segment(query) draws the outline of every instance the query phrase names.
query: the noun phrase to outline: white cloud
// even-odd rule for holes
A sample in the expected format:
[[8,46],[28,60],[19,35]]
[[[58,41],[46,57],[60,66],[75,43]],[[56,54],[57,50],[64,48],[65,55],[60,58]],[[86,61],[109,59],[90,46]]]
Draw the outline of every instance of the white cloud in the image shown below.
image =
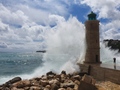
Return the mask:
[[45,35],[49,29],[51,29],[52,28],[48,26],[54,25],[53,26],[58,24],[60,21],[64,21],[65,19],[65,18],[61,16],[65,16],[68,14],[68,10],[64,4],[60,1],[52,0],[18,0],[20,1],[14,0],[11,1],[7,0],[1,0],[0,3],[0,40],[1,41],[7,45],[6,50],[11,50],[9,51],[15,50],[28,49],[28,50],[32,48],[33,49],[38,49],[46,42],[43,42],[45,38]]
[[120,24],[120,16],[119,18],[120,14],[120,9],[119,11],[120,6],[120,2],[119,0],[115,1],[117,0],[99,0],[101,1],[93,0],[80,0],[81,5],[82,4],[85,4],[89,6],[93,11],[98,13],[98,19],[105,19],[109,20],[109,22],[103,23],[101,21],[102,26],[101,24],[101,32],[100,30],[101,34],[101,38],[104,39],[119,39],[120,32],[119,31],[120,27],[119,22]]

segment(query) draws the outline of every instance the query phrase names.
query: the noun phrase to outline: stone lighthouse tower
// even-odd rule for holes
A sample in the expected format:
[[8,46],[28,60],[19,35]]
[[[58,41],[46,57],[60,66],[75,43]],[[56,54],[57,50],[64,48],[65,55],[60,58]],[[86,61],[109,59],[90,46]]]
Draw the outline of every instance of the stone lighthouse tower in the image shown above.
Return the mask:
[[99,37],[99,22],[100,21],[96,20],[96,14],[92,12],[89,14],[88,15],[88,19],[85,23],[86,35],[86,50],[85,59],[84,63],[91,63],[89,64],[96,63],[100,63],[100,52]]

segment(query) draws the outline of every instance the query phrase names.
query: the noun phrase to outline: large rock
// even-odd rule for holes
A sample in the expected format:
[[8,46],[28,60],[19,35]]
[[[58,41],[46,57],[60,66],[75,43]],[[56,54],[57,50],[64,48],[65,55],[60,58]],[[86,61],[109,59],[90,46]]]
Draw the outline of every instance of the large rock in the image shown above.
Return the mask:
[[81,80],[81,76],[77,75],[76,75],[72,77],[74,79],[80,81]]
[[49,75],[57,75],[51,71],[45,74],[48,76]]
[[41,80],[40,85],[42,85],[44,87],[49,84],[49,82],[44,80]]
[[16,77],[12,79],[5,83],[3,86],[8,87],[10,87],[12,84],[22,80],[20,77]]
[[66,75],[66,71],[65,72],[64,70],[60,73]]
[[38,86],[31,86],[29,90],[40,90],[42,89]]
[[29,81],[32,83],[31,84],[31,86],[39,86],[39,81],[38,81],[34,79]]
[[23,88],[29,86],[31,86],[31,84],[29,80],[22,80],[24,81],[20,81],[13,84],[12,87]]
[[89,83],[95,85],[96,81],[93,77],[86,75],[84,75],[82,79],[82,81],[87,82],[85,83]]
[[61,86],[63,88],[68,88],[66,87],[74,88],[75,84],[72,82],[70,83],[62,83]]
[[79,90],[97,90],[97,88],[92,84],[88,83],[84,81],[81,81],[79,86],[78,89]]
[[56,84],[52,84],[51,86],[51,90],[58,90],[59,88],[60,87]]
[[92,77],[85,74],[82,78],[82,82],[83,81],[87,83],[92,83]]

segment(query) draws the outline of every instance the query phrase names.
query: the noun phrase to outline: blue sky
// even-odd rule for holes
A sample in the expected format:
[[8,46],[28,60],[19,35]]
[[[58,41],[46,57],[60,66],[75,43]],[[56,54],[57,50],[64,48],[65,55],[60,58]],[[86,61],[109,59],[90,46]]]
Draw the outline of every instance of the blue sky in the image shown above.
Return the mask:
[[[76,21],[78,21],[79,24],[84,25],[85,20],[87,20],[87,14],[91,12],[91,10],[95,12],[97,15],[98,20],[100,20],[100,40],[107,39],[120,39],[120,1],[118,0],[100,0],[98,3],[98,0],[18,0],[0,0],[0,51],[20,51],[27,50],[25,51],[34,50],[38,50],[45,46],[46,41],[45,43],[46,36],[50,31],[55,30],[55,28],[65,22],[69,22],[71,18],[72,19]],[[72,18],[77,18],[75,19]]]

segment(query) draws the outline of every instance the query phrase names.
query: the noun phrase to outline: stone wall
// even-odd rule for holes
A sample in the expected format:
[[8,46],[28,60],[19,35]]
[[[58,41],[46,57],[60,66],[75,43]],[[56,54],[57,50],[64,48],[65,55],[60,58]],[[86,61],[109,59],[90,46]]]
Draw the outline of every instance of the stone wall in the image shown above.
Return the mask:
[[[113,68],[102,67],[99,65],[90,65],[90,71],[90,75],[94,77],[96,80],[105,81],[110,81],[115,83],[120,84],[120,70],[112,69]],[[80,64],[80,70],[82,71],[86,71],[86,73],[88,69],[87,68],[89,65],[87,64]]]

